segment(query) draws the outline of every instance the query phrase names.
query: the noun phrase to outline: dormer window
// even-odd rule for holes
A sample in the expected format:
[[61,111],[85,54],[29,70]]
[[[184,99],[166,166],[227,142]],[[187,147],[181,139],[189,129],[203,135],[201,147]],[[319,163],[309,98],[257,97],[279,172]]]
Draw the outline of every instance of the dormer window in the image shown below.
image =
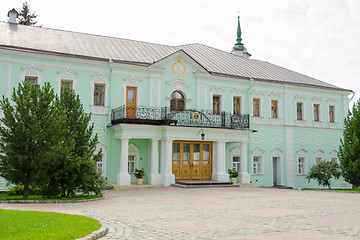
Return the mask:
[[174,91],[171,95],[170,107],[170,111],[175,112],[183,111],[185,108],[185,99],[183,95],[183,94],[178,91]]

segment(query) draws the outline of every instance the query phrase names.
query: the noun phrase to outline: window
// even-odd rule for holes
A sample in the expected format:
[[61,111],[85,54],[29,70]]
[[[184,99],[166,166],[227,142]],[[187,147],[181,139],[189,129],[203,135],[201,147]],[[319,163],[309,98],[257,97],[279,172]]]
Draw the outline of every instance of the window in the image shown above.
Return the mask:
[[320,111],[319,113],[320,109],[320,106],[321,105],[317,104],[312,105],[314,106],[314,121],[320,121],[320,117],[319,119],[320,115]]
[[232,169],[234,169],[238,172],[240,172],[240,156],[233,156],[232,159]]
[[336,157],[331,157],[331,162],[339,163],[338,162],[338,158]]
[[260,117],[260,99],[258,98],[253,98],[253,116],[256,117]]
[[261,174],[262,172],[261,166],[262,164],[262,157],[260,156],[254,156],[253,159],[253,174]]
[[335,106],[329,106],[329,122],[335,122],[335,117],[334,119],[335,115]]
[[30,76],[25,76],[25,83],[32,85],[36,85],[38,80],[38,77]]
[[71,80],[61,80],[61,88],[65,87],[69,87],[71,90],[73,87],[73,81]]
[[181,111],[185,109],[185,99],[182,93],[178,92],[179,91],[175,91],[171,94],[170,107],[170,111],[177,112]]
[[220,102],[221,96],[219,95],[213,95],[213,113],[216,114],[220,114],[221,109],[220,108]]
[[306,172],[305,169],[306,171],[305,159],[306,161],[305,157],[298,157],[298,175],[302,175],[306,174]]
[[303,103],[301,102],[297,102],[296,106],[297,112],[297,120],[303,120]]
[[96,161],[97,171],[100,175],[101,174],[103,173],[103,164],[102,160],[97,162]]
[[276,100],[271,100],[271,118],[278,118],[278,101]]
[[233,97],[233,115],[240,115],[241,109],[241,97]]
[[105,90],[105,84],[94,84],[94,105],[104,106]]
[[133,155],[129,155],[128,158],[128,173],[135,173],[135,156]]
[[322,160],[322,157],[316,157],[315,160],[315,165],[319,164]]

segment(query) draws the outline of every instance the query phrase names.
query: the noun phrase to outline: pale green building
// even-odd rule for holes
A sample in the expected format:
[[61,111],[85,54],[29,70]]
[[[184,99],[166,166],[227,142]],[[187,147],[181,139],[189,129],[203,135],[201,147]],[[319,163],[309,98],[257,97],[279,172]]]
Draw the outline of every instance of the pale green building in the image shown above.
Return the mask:
[[[239,21],[236,43],[231,53],[200,44],[170,46],[125,39],[52,29],[19,25],[13,22],[9,11],[9,23],[0,23],[0,96],[9,97],[20,81],[27,81],[39,84],[49,81],[58,93],[63,86],[71,87],[79,94],[86,112],[91,113],[99,139],[98,149],[103,148],[102,161],[98,163],[98,168],[110,183],[125,186],[135,182],[134,168],[144,168],[147,174],[143,181],[148,184],[169,186],[178,180],[201,179],[206,180],[229,181],[227,169],[235,168],[240,172],[239,181],[264,186],[282,185],[295,188],[318,187],[316,182],[309,182],[304,178],[311,166],[324,159],[338,161],[337,152],[343,132],[343,120],[348,110],[348,96],[353,92],[264,61],[251,59],[242,41]],[[342,178],[332,182],[337,188],[349,186]]]

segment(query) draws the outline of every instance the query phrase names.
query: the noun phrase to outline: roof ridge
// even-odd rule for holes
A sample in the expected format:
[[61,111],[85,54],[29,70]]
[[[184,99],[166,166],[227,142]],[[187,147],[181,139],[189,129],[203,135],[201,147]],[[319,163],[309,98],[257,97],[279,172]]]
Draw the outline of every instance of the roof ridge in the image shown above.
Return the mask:
[[[40,26],[30,26],[18,24],[17,25],[25,28],[28,27],[40,29],[43,29],[52,30],[64,32],[73,33],[85,35],[100,37],[116,39],[123,40],[131,41],[134,42],[151,44],[159,46],[164,46],[174,48],[179,46],[175,46],[157,43],[143,41],[141,40],[135,40],[127,38],[123,38],[111,36],[96,34],[83,32],[75,31],[60,29],[53,28]],[[1,21],[0,22],[1,23],[8,24],[7,22]]]

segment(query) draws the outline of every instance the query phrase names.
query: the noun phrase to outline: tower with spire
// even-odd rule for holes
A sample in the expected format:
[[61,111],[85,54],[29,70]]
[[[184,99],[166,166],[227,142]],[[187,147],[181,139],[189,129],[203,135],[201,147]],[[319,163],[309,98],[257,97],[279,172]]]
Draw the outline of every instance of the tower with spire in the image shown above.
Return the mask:
[[247,49],[242,42],[241,33],[240,20],[240,16],[238,16],[237,36],[236,42],[231,52],[232,54],[246,58],[248,58],[252,55],[247,51]]

